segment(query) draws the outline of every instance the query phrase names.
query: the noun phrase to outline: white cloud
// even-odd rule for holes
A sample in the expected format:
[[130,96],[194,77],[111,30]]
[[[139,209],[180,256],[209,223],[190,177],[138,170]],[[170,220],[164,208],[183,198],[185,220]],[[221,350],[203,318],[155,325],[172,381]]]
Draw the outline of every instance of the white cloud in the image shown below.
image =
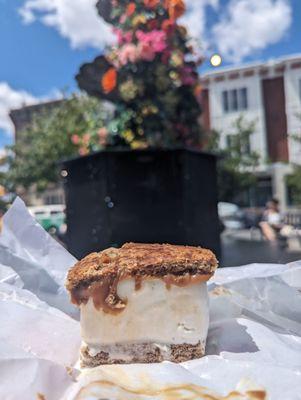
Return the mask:
[[38,99],[27,92],[22,90],[16,90],[12,88],[5,82],[0,82],[0,128],[9,133],[12,133],[13,129],[13,126],[11,121],[9,115],[10,110],[16,108],[20,107],[23,105],[28,105],[36,103],[39,101]]
[[[240,61],[247,56],[255,53],[278,41],[284,36],[291,24],[292,16],[292,11],[289,0],[229,0],[226,6],[219,0],[186,0],[187,12],[181,20],[188,28],[191,35],[200,41],[204,49],[218,49],[227,60],[235,62]],[[68,39],[74,48],[89,46],[101,49],[107,44],[112,43],[113,39],[110,26],[99,17],[95,6],[96,0],[24,0],[23,5],[19,11],[24,23],[30,24],[37,21],[54,28],[64,37]],[[215,14],[219,20],[215,25],[210,27],[206,26],[206,13],[209,6],[219,13]]]
[[219,4],[219,0],[186,0],[187,9],[186,14],[182,17],[181,22],[186,25],[189,30],[190,35],[195,38],[199,39],[204,45],[206,40],[206,33],[205,29],[206,25],[206,7],[211,7],[217,9]]
[[[6,158],[7,152],[5,148],[0,148],[0,160],[4,158],[5,156]],[[0,170],[2,170],[2,166],[0,166]]]
[[36,97],[26,91],[22,90],[17,90],[13,88],[6,82],[0,82],[0,129],[4,130],[5,134],[12,135],[13,131],[13,124],[9,116],[10,111],[21,107],[26,105],[30,105],[48,101],[58,99],[62,97],[62,94],[56,89],[51,91],[48,95],[40,97]]
[[228,60],[234,62],[238,62],[247,56],[265,48],[269,45],[276,43],[286,34],[292,22],[292,10],[288,0],[230,0],[226,14],[221,19],[213,28],[213,41],[221,54]]
[[112,41],[113,36],[111,32],[111,27],[99,17],[95,5],[97,0],[26,0],[19,11],[24,23],[28,24],[38,20],[47,26],[54,27],[64,37],[70,40],[71,46],[75,48],[87,46],[91,46],[102,49],[106,44]]
[[[70,40],[72,47],[76,48],[86,46],[91,46],[102,49],[107,44],[114,41],[110,25],[106,23],[98,16],[95,5],[97,0],[25,0],[24,4],[19,11],[24,23],[29,24],[37,20],[58,30],[61,35]],[[202,39],[205,29],[205,7],[210,6],[216,8],[220,0],[187,0],[187,12],[181,20],[189,29],[192,36]]]

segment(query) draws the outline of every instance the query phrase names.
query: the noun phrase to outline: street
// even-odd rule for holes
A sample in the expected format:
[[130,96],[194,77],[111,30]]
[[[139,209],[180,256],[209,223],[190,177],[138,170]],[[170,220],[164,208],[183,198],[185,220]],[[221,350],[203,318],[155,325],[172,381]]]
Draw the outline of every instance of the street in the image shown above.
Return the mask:
[[220,262],[220,267],[227,267],[244,265],[252,263],[277,263],[284,264],[296,261],[301,260],[301,246],[295,243],[291,244],[287,247],[285,247],[278,243],[273,243],[265,241],[261,238],[258,231],[252,232],[245,230],[241,231],[227,231],[222,234],[222,256]]

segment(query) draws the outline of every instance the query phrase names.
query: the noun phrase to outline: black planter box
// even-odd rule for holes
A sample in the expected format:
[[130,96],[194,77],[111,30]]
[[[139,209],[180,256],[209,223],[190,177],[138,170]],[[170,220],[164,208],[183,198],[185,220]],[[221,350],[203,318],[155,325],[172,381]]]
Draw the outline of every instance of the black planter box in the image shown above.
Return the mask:
[[93,251],[99,251],[110,246],[119,246],[128,241],[150,243],[163,243],[197,245],[212,249],[219,255],[220,251],[219,225],[217,209],[216,156],[189,150],[178,149],[176,150],[143,150],[139,151],[123,150],[102,151],[88,156],[65,161],[62,165],[66,198],[67,222],[68,227],[67,242],[69,251],[79,258]]

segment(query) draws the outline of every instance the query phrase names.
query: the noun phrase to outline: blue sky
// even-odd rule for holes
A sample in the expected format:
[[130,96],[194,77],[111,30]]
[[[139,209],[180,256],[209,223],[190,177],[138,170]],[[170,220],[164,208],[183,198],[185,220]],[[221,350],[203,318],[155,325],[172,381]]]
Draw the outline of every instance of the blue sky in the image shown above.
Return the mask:
[[[12,128],[7,115],[10,108],[17,108],[26,103],[32,103],[54,97],[60,89],[76,90],[74,76],[83,62],[92,60],[111,39],[110,31],[97,16],[93,6],[94,0],[15,0],[0,0],[0,48],[1,52],[0,73],[0,148],[13,141]],[[191,29],[192,36],[202,41],[207,56],[217,51],[222,54],[225,65],[268,59],[295,53],[301,53],[301,0],[187,0],[188,12],[184,20]],[[208,68],[207,62],[202,69]]]

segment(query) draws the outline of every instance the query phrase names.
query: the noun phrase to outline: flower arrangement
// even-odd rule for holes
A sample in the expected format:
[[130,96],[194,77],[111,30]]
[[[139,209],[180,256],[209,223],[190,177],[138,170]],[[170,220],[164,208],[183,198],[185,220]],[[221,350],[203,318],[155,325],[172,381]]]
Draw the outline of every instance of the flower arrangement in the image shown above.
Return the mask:
[[[77,78],[79,85],[89,93],[114,102],[115,106],[114,117],[106,128],[102,128],[99,136],[101,147],[121,145],[136,149],[140,148],[176,146],[180,145],[200,147],[202,134],[199,119],[201,113],[200,100],[201,88],[197,68],[201,61],[196,55],[190,43],[186,29],[178,23],[178,19],[185,13],[184,0],[105,0],[100,0],[97,5],[100,15],[109,23],[113,25],[113,31],[117,39],[116,44],[103,56],[97,58],[94,67],[95,73],[91,75],[91,67],[84,66]],[[83,148],[83,137],[78,145]]]

